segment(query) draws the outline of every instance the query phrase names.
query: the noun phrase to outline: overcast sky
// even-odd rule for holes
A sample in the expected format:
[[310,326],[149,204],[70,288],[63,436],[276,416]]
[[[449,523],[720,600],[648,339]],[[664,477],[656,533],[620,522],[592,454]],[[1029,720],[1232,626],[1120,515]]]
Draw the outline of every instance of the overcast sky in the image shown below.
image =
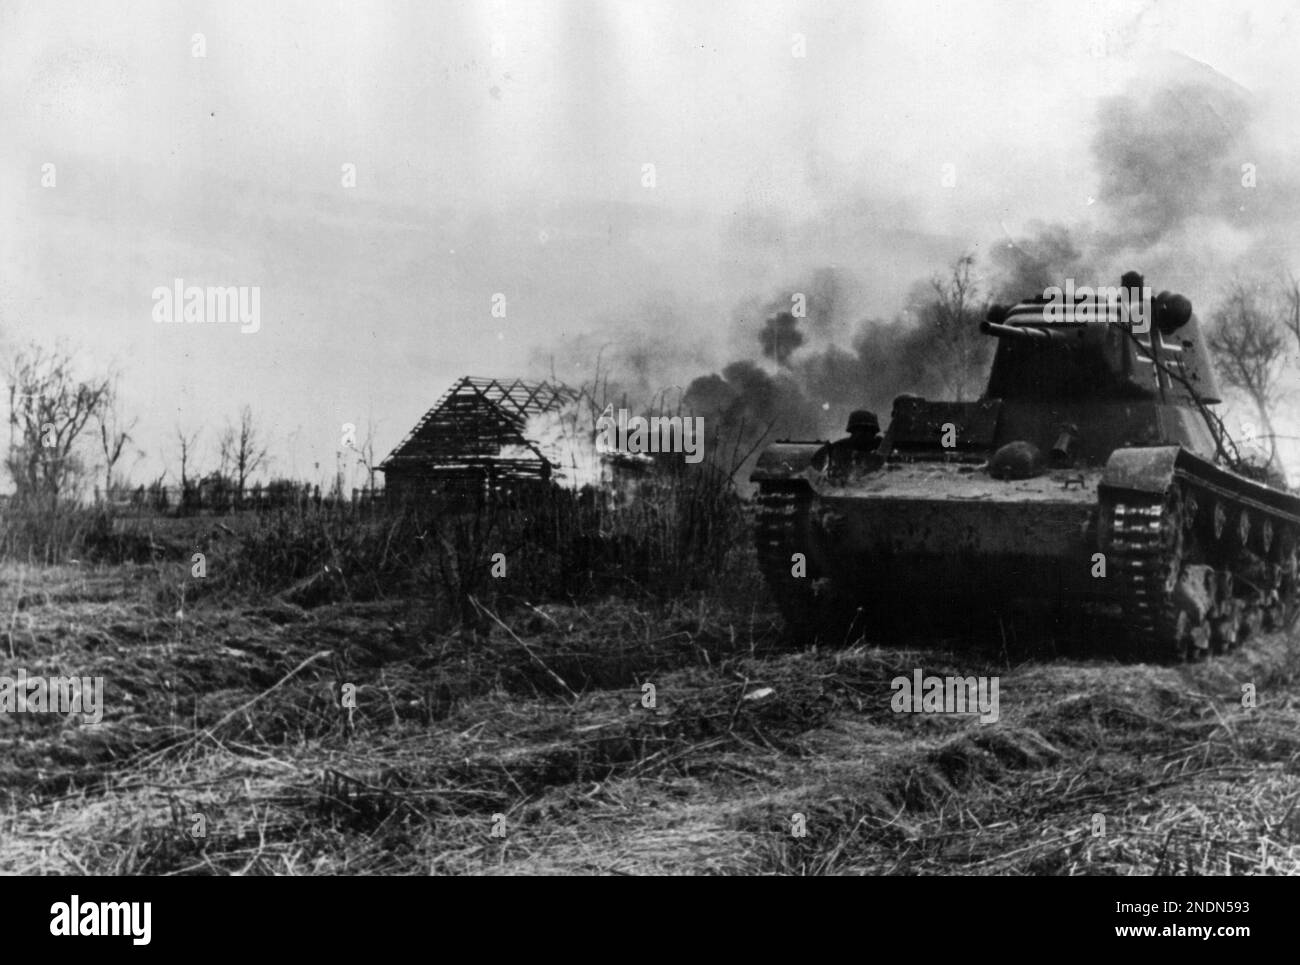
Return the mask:
[[[174,465],[173,426],[202,430],[210,448],[222,423],[247,402],[273,441],[276,474],[329,472],[342,423],[374,421],[381,456],[459,374],[522,375],[566,335],[635,329],[702,374],[733,351],[735,306],[822,266],[841,266],[858,279],[862,313],[893,314],[910,284],[961,252],[1022,231],[1034,220],[1087,220],[1098,199],[1088,148],[1094,105],[1171,52],[1208,66],[1270,106],[1300,98],[1300,29],[1287,4],[928,2],[569,2],[163,3],[0,0],[0,335],[6,355],[22,342],[68,340],[93,366],[120,365],[126,408],[140,416],[138,482]],[[152,292],[181,278],[187,285],[260,287],[261,330],[154,323]],[[491,317],[493,294],[506,295],[506,318]],[[346,164],[356,165],[356,187],[342,184]]]

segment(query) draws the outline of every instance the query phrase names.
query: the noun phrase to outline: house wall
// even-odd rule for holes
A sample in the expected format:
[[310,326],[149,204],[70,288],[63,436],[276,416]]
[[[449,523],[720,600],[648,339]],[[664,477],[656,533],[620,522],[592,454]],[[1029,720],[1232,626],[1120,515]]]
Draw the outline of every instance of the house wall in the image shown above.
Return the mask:
[[442,496],[481,497],[487,495],[490,487],[502,490],[519,492],[534,487],[548,485],[549,467],[542,465],[524,467],[516,466],[495,466],[488,461],[480,465],[453,468],[433,467],[407,467],[390,469],[385,475],[385,498],[392,504],[425,501]]

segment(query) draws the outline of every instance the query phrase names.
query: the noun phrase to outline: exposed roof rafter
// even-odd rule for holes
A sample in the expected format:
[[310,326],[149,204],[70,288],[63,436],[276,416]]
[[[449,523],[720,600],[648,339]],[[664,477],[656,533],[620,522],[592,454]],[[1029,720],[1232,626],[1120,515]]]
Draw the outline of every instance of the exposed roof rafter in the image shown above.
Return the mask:
[[[504,470],[550,467],[550,462],[533,441],[524,436],[529,418],[541,413],[558,411],[580,400],[584,394],[565,385],[543,381],[505,380],[465,376],[452,385],[417,423],[379,467],[382,471],[396,468],[427,469],[435,472],[442,468],[491,465]],[[532,452],[533,458],[519,458],[520,452]]]

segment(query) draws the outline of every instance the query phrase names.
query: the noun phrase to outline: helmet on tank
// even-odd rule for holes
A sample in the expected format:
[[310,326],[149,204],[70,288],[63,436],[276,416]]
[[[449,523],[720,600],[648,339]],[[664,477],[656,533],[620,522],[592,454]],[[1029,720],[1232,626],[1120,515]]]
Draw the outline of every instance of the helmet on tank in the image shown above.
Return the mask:
[[869,431],[877,433],[881,430],[875,414],[868,410],[854,410],[848,417],[847,431],[851,433],[855,431]]

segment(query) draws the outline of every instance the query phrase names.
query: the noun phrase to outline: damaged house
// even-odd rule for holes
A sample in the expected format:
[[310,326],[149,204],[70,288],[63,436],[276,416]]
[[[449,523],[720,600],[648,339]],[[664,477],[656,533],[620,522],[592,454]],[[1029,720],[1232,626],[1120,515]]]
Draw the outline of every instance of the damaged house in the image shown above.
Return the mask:
[[556,484],[567,488],[606,487],[642,473],[647,467],[635,457],[601,455],[595,449],[594,407],[586,394],[555,382],[461,377],[419,421],[380,466],[385,474],[387,499],[398,501],[421,498],[436,493],[482,496]]

